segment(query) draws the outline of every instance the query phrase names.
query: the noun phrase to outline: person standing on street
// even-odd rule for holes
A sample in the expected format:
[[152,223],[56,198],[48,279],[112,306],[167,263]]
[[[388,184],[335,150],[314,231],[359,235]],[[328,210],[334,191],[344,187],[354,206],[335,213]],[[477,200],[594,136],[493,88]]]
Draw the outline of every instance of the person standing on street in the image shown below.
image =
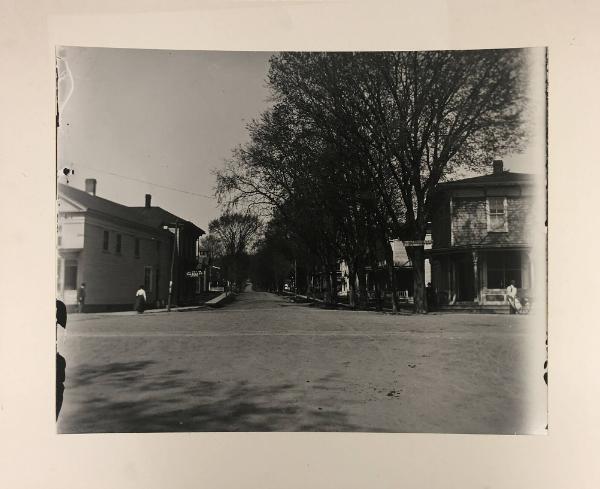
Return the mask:
[[510,285],[506,288],[507,299],[510,309],[510,314],[515,314],[519,311],[521,307],[517,295],[518,289],[516,288],[515,281],[511,279]]
[[146,302],[146,296],[145,289],[143,285],[140,285],[138,291],[137,289],[136,295],[135,310],[139,313],[143,313],[145,308]]
[[85,290],[86,284],[82,283],[79,288],[77,293],[78,311],[79,313],[83,313],[84,309],[86,294],[86,288]]

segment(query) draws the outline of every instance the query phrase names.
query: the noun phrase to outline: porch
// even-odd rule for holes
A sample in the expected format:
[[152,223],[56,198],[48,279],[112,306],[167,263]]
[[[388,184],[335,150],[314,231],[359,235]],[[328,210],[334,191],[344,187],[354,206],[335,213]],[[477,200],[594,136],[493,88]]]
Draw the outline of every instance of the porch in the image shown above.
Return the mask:
[[441,309],[464,310],[472,310],[477,309],[483,312],[509,312],[506,297],[506,289],[514,280],[520,300],[529,299],[533,278],[533,269],[530,251],[526,248],[514,249],[492,248],[482,249],[472,248],[460,250],[432,250],[429,257],[432,270],[432,282],[437,295],[438,303]]

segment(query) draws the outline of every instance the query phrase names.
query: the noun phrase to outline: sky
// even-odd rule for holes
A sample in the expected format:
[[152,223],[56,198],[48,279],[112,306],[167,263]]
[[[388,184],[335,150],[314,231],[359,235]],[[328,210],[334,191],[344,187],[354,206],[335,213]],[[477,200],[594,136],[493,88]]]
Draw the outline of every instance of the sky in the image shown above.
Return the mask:
[[[220,214],[214,195],[215,180],[212,170],[221,166],[237,145],[247,140],[246,123],[255,118],[268,106],[268,91],[266,87],[269,53],[234,53],[143,50],[59,47],[59,104],[61,117],[58,138],[58,168],[68,167],[74,169],[74,175],[68,179],[70,185],[83,190],[85,178],[97,178],[97,195],[125,205],[143,206],[145,193],[152,194],[152,203],[195,223],[206,230],[209,221]],[[208,198],[167,189],[151,184],[156,184],[188,192],[210,196]]]
[[[128,206],[143,206],[145,193],[152,194],[152,205],[159,206],[207,230],[209,221],[219,216],[220,210],[213,196],[215,184],[214,170],[220,168],[231,155],[234,148],[248,139],[246,124],[259,116],[268,106],[269,94],[266,83],[270,53],[252,52],[175,51],[102,48],[58,47],[60,125],[58,135],[58,168],[68,167],[74,170],[68,184],[83,190],[86,177],[97,179],[97,195]],[[517,172],[542,173],[545,160],[545,67],[543,50],[531,51],[530,92],[532,119],[536,121],[530,142],[521,154],[504,156],[505,168]],[[59,173],[59,181],[65,183],[65,177]]]

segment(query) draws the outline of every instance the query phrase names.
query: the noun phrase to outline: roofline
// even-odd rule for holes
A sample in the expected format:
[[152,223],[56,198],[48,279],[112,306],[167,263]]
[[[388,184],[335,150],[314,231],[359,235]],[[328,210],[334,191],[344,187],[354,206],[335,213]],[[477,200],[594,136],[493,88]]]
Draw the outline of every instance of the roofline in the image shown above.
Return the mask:
[[[72,204],[77,204],[83,209],[64,211],[58,210],[59,215],[68,213],[73,214],[85,214],[98,217],[121,224],[126,224],[131,227],[145,231],[152,234],[159,235],[163,234],[161,229],[158,229],[136,221],[127,219],[97,210],[86,206],[69,196],[65,195],[59,190],[58,196],[63,199],[64,199]],[[125,205],[121,207],[128,209]]]
[[101,217],[105,219],[120,223],[125,223],[135,228],[146,231],[152,234],[159,235],[163,235],[164,233],[162,229],[147,225],[139,222],[133,221],[109,214],[93,209],[88,208],[86,212],[93,216]]
[[200,231],[199,235],[201,236],[207,234],[204,230],[191,221],[182,218],[173,214],[169,211],[159,206],[153,206],[149,207],[141,206],[133,206],[127,208],[132,209],[138,210],[149,209],[159,209],[167,213],[172,215],[181,223],[188,225],[197,229]]
[[497,187],[520,186],[533,186],[535,182],[525,179],[521,181],[501,182],[464,182],[460,181],[448,182],[440,183],[438,188],[443,189],[447,188],[468,187]]
[[[94,209],[84,205],[78,201],[76,197],[72,197],[61,190],[61,185],[66,188],[73,189],[80,192],[86,193],[85,191],[60,183],[57,187],[57,196],[69,202],[74,205],[78,205],[83,210],[73,211],[68,211],[72,213],[87,213],[120,223],[126,223],[138,229],[145,230],[157,235],[164,235],[164,229],[154,227],[140,222],[136,220],[131,220],[127,219]],[[119,206],[128,211],[134,211],[146,208],[142,206],[127,206],[93,194],[92,197],[98,198],[110,203],[110,204]],[[180,222],[197,229],[199,236],[206,235],[205,231],[190,221],[175,216]],[[154,207],[170,214],[172,213],[158,206]]]
[[448,254],[461,253],[473,251],[516,250],[527,250],[532,248],[532,245],[525,243],[519,243],[517,244],[493,244],[471,245],[437,248],[432,248],[425,250],[426,254],[434,255],[441,254]]

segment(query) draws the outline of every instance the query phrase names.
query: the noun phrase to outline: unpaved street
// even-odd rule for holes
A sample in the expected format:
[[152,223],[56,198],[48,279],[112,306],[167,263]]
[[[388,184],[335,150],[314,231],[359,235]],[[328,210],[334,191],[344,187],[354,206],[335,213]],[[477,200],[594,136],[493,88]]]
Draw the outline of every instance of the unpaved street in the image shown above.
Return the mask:
[[533,340],[540,336],[528,324],[527,317],[502,315],[452,314],[419,316],[331,310],[290,303],[276,295],[248,290],[223,309],[136,315],[82,315],[69,321],[66,335],[59,341],[59,348],[68,361],[65,399],[58,426],[60,432],[253,431],[343,431],[489,433],[539,432],[545,425],[545,419],[532,424],[526,412],[534,403],[545,402],[545,387],[542,380],[542,348],[532,348]]

